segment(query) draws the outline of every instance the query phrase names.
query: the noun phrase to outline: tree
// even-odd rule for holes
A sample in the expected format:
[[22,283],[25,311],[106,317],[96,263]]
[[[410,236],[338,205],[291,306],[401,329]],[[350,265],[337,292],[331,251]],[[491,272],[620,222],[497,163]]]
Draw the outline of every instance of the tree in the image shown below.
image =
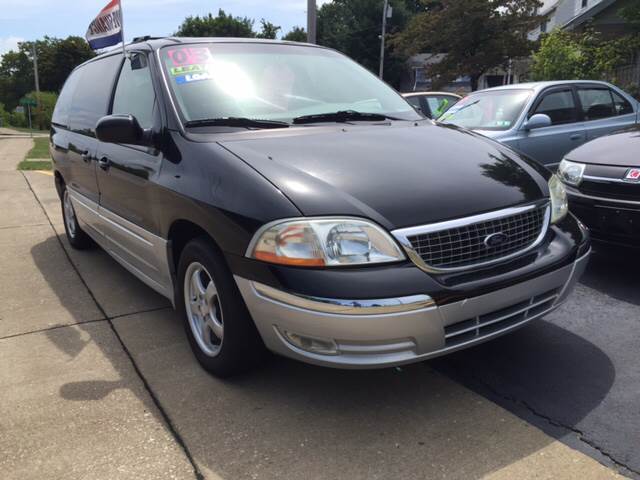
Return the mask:
[[[318,12],[317,21],[317,39],[319,44],[339,50],[373,72],[377,72],[379,67],[380,53],[380,38],[382,18],[383,0],[335,0],[322,5]],[[393,13],[392,18],[388,19],[387,32],[390,36],[401,31],[407,23],[411,14],[406,0],[389,0]],[[392,84],[398,85],[403,72],[406,59],[404,52],[398,51],[394,52],[389,51],[385,57],[385,79]]]
[[640,42],[637,36],[630,35],[610,40],[603,40],[600,34],[588,26],[583,32],[570,32],[557,29],[541,38],[540,47],[533,55],[531,73],[533,80],[591,79],[608,79],[613,71],[618,67],[626,65],[632,62],[634,54],[640,46]]
[[576,36],[569,32],[557,29],[545,36],[541,39],[540,48],[532,54],[533,62],[530,73],[533,80],[556,80],[579,79],[588,78],[590,75],[587,71],[585,59],[585,53]]
[[267,21],[263,18],[261,21],[261,32],[256,35],[257,38],[272,39],[276,39],[278,31],[281,30],[281,26],[276,26],[270,22]]
[[[58,96],[55,92],[40,91],[38,107],[36,109],[32,109],[32,118],[34,127],[41,130],[48,130],[51,125],[51,118]],[[35,91],[30,91],[25,97],[37,101],[38,97]]]
[[[95,55],[84,39],[72,36],[62,39],[44,36],[44,38],[35,42],[36,51],[38,56],[39,77],[40,89],[44,91],[59,92],[70,72],[78,65],[91,58]],[[18,104],[19,100],[34,88],[33,55],[34,42],[20,42],[17,51],[11,51],[3,55],[0,64],[0,102],[4,103],[8,111],[13,110]]]
[[395,36],[392,42],[394,48],[408,55],[422,53],[445,54],[440,62],[429,66],[429,74],[435,81],[436,85],[445,84],[462,75],[470,76],[472,89],[476,90],[479,77],[491,68],[508,65],[509,59],[528,56],[535,44],[527,39],[527,34],[539,24],[540,20],[535,11],[543,4],[538,0],[440,0],[436,1],[424,0],[421,3],[424,9],[413,17],[405,30]]
[[305,29],[296,25],[293,29],[283,36],[283,40],[299,42],[307,42],[307,34]]
[[253,30],[253,25],[254,21],[246,17],[235,17],[230,14],[227,14],[220,8],[216,17],[210,13],[204,17],[196,16],[187,16],[179,27],[175,35],[181,37],[247,37],[252,38],[256,36]]

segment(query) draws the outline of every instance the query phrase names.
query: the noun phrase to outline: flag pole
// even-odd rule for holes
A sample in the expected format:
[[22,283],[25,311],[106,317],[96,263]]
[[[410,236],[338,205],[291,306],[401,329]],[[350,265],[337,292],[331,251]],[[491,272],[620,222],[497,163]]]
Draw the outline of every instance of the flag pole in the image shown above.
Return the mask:
[[121,19],[120,18],[121,23],[121,27],[122,43],[123,58],[126,58],[125,43],[124,19],[122,3],[122,0],[119,0],[119,7]]

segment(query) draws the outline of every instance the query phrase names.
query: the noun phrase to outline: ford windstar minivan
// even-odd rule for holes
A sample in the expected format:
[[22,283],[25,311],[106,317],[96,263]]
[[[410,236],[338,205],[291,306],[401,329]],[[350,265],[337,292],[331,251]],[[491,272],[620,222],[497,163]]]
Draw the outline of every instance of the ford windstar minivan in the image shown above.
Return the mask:
[[585,266],[590,249],[587,230],[568,212],[564,183],[540,165],[480,135],[452,126],[438,126],[418,113],[401,96],[362,67],[333,50],[311,45],[250,39],[143,38],[127,46],[126,59],[120,50],[106,53],[79,66],[68,78],[54,111],[51,144],[56,186],[61,198],[67,237],[74,248],[85,248],[95,242],[142,281],[171,300],[184,319],[186,333],[196,357],[205,368],[216,375],[231,375],[257,364],[267,350],[313,364],[345,368],[383,367],[414,362],[451,352],[504,334],[552,311],[566,299]]

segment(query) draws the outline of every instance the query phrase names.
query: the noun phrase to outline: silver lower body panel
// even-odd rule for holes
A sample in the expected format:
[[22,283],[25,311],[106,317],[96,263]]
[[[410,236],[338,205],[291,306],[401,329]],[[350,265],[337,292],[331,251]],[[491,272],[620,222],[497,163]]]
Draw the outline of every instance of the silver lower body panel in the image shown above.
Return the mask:
[[173,302],[174,298],[173,282],[170,269],[167,241],[113,213],[70,188],[67,186],[76,216],[83,230],[118,262],[129,271],[150,287]]
[[[235,277],[239,289],[267,348],[279,354],[312,364],[340,368],[373,368],[394,366],[421,361],[475,345],[507,333],[549,313],[566,300],[587,265],[589,252],[572,264],[530,280],[483,295],[440,306],[435,305],[399,312],[376,314],[343,314],[300,307],[300,302],[287,303],[283,298],[290,294],[283,292],[275,298],[264,294],[270,290],[239,276]],[[320,353],[304,349],[290,341],[287,332],[335,345],[337,351],[331,354]]]

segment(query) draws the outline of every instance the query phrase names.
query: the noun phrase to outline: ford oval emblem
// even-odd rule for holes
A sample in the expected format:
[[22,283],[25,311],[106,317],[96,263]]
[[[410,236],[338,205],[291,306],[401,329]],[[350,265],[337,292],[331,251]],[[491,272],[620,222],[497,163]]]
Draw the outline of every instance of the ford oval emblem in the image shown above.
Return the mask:
[[504,244],[508,239],[507,235],[501,232],[497,232],[489,235],[484,239],[484,243],[487,248],[493,248],[498,247]]

